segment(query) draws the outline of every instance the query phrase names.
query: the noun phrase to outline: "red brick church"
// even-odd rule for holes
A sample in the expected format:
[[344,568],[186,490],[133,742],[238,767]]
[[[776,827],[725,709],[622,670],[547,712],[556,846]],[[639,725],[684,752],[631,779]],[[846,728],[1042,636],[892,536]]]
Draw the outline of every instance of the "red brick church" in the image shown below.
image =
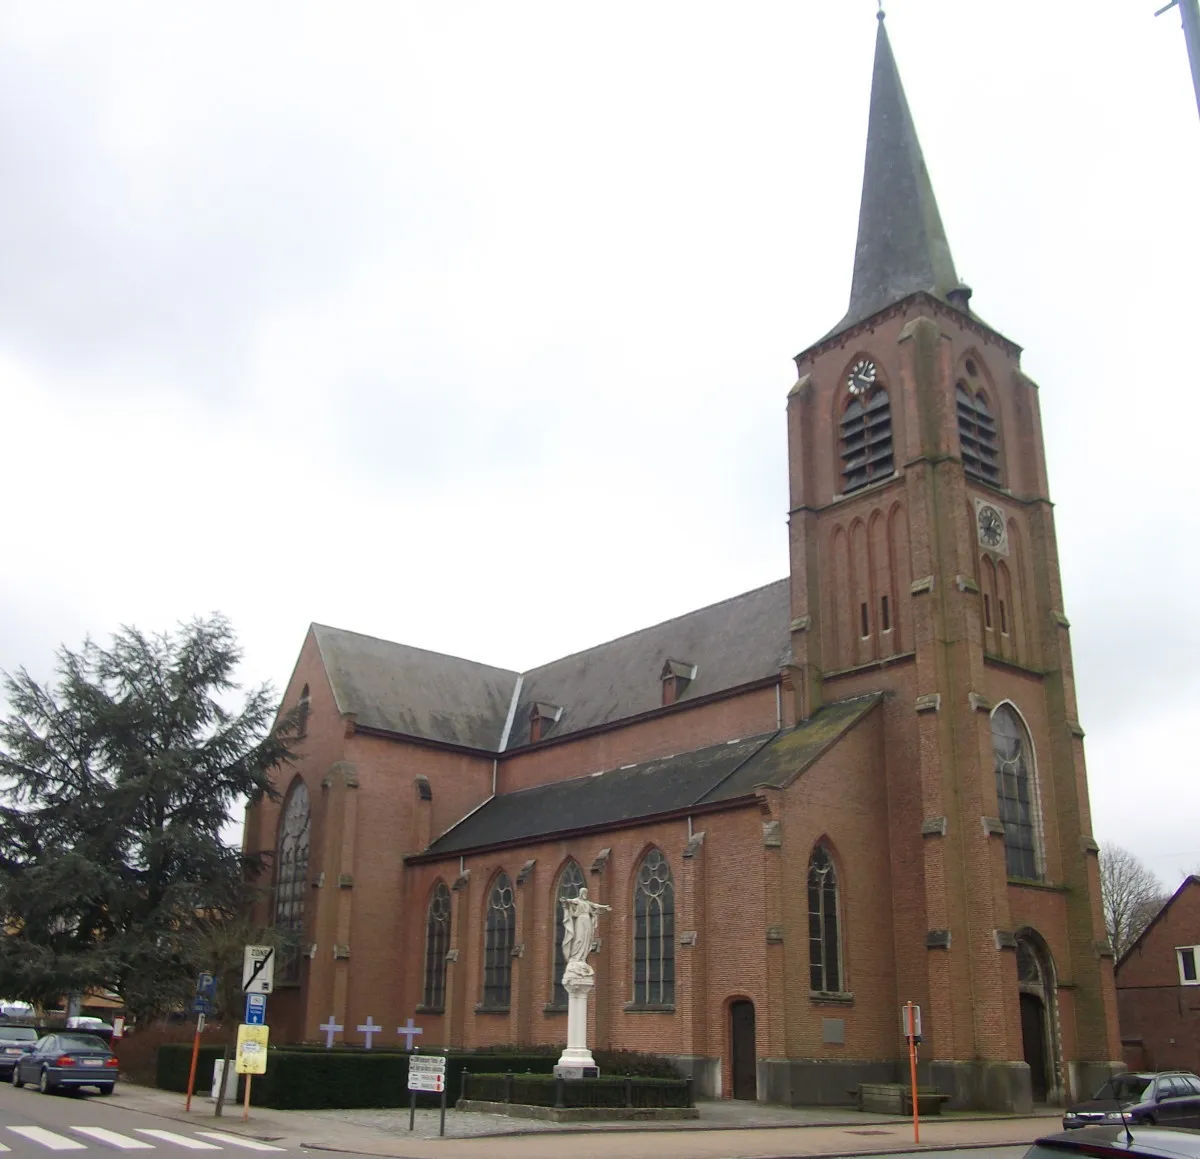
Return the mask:
[[852,295],[845,318],[795,359],[799,378],[788,394],[790,575],[771,584],[522,673],[323,626],[311,626],[282,703],[305,716],[299,759],[279,801],[248,810],[244,847],[274,854],[274,922],[297,935],[303,950],[286,962],[270,1008],[277,1041],[320,1040],[331,1018],[339,1041],[363,1043],[368,1016],[389,1045],[411,1017],[424,1048],[565,1042],[559,899],[582,888],[612,910],[601,917],[589,1043],[671,1055],[703,1093],[797,1104],[845,1103],[856,1083],[901,1078],[900,1005],[911,998],[923,1008],[922,1077],[952,1096],[951,1106],[1020,1110],[1094,1089],[1120,1058],[1111,952],[1105,932],[1036,387],[1020,370],[1020,348],[972,313],[969,288],[958,279],[883,22],[879,22]]

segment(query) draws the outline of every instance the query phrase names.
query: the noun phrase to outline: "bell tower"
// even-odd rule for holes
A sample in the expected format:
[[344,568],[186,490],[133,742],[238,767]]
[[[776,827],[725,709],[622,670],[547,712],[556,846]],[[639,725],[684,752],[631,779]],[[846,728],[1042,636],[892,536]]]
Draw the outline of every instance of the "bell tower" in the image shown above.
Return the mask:
[[1020,369],[1020,348],[972,312],[971,291],[958,277],[881,13],[878,25],[859,225],[849,308],[835,328],[795,358],[799,377],[788,398],[793,711],[804,720],[831,699],[884,690],[898,1006],[910,999],[923,1005],[928,1076],[960,1105],[1018,1110],[1091,1092],[1120,1057],[1111,958],[1100,908],[1098,870],[1042,437],[1037,386]]

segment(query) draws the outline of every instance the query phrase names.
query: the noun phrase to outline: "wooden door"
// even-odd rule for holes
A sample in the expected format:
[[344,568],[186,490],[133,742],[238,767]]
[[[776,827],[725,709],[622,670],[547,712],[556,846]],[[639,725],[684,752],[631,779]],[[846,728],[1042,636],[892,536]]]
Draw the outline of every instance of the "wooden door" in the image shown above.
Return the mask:
[[757,1099],[755,1011],[753,1003],[746,1000],[732,1002],[730,1010],[731,1026],[732,1097],[736,1099]]

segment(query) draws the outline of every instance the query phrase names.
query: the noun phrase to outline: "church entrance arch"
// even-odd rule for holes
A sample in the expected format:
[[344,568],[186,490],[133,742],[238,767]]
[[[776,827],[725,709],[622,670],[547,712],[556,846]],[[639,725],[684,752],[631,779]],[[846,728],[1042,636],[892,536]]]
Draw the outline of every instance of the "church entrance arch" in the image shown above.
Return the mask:
[[751,1100],[757,1099],[757,1078],[756,1071],[757,1061],[755,1015],[754,1003],[748,1000],[740,999],[730,1003],[730,1032],[732,1075],[732,1098]]
[[1029,1067],[1033,1099],[1035,1103],[1059,1103],[1062,1099],[1057,1043],[1056,985],[1052,959],[1043,940],[1031,929],[1017,934],[1017,965],[1021,1029],[1024,1058]]

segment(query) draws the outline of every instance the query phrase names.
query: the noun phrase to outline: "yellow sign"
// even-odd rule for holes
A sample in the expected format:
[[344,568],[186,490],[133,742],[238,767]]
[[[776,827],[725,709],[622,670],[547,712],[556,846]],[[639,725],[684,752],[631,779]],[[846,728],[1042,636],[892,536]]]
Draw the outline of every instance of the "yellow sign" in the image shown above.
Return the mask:
[[267,1054],[269,1026],[241,1024],[238,1030],[236,1056],[236,1073],[241,1074],[264,1074],[267,1068]]

